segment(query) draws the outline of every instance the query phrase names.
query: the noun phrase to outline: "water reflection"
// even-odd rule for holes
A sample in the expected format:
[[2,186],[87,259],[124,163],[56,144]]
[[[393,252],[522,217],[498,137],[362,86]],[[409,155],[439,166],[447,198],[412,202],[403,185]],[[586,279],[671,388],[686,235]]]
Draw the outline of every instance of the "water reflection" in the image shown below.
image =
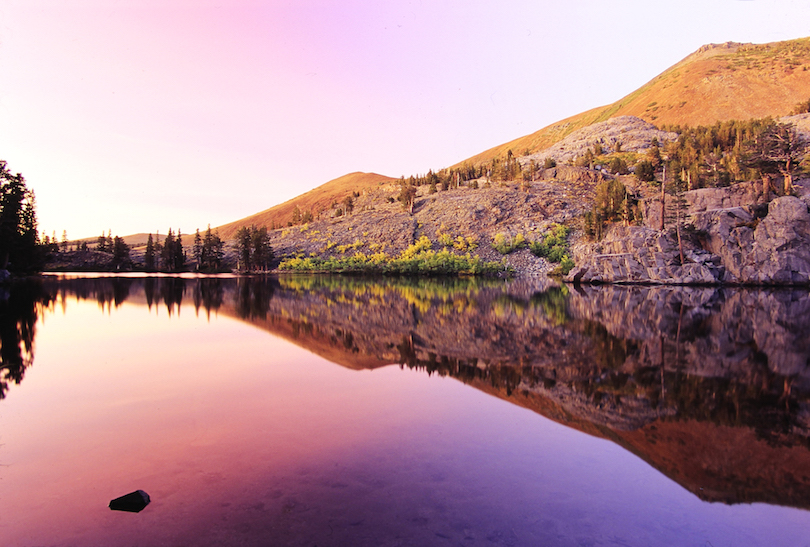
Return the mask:
[[54,298],[43,293],[41,284],[37,281],[22,281],[0,290],[0,399],[5,398],[10,383],[19,384],[23,379],[26,369],[34,362],[34,341],[36,325],[41,304],[47,305]]
[[277,278],[151,278],[47,279],[35,292],[14,291],[2,304],[3,395],[9,382],[19,383],[32,360],[37,306],[80,300],[96,300],[103,310],[130,302],[176,314],[192,305],[197,314],[232,316],[259,326],[335,363],[354,369],[370,369],[393,364],[451,377],[584,432],[606,438],[630,450],[704,500],[732,503],[758,501],[810,509],[810,295],[801,290],[737,290],[710,288],[607,287],[579,289],[490,280],[367,279],[323,276],[293,276]]

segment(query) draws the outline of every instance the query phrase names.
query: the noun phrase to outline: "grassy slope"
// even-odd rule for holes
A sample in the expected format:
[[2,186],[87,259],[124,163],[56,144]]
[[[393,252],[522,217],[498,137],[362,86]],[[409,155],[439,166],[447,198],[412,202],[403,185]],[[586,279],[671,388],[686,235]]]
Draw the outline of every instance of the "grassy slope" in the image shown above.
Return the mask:
[[293,199],[250,216],[222,226],[218,228],[220,235],[223,239],[231,239],[239,228],[252,225],[261,226],[284,226],[291,220],[293,212],[296,206],[302,211],[313,211],[316,215],[318,211],[328,210],[334,202],[339,202],[354,192],[361,192],[384,184],[393,182],[397,179],[377,174],[354,172],[328,182]]
[[593,109],[563,120],[531,134],[492,148],[460,163],[481,164],[506,154],[509,149],[521,156],[527,149],[533,153],[552,145],[577,129],[618,116],[633,115],[655,124],[706,125],[725,120],[788,115],[798,102],[810,99],[810,37],[791,41],[757,45],[727,44],[703,47],[632,93],[610,105]]

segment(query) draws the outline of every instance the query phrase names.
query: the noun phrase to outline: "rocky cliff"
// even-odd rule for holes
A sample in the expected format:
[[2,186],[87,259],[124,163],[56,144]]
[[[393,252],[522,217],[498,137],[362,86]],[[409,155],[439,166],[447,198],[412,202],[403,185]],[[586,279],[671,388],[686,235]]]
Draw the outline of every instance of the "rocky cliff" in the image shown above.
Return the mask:
[[709,188],[684,192],[684,219],[679,225],[660,230],[662,209],[660,200],[656,198],[645,200],[640,205],[644,218],[644,226],[613,226],[602,241],[581,243],[572,249],[577,267],[567,275],[567,281],[585,283],[735,284],[756,285],[810,285],[810,194],[805,180],[796,184],[797,196],[775,196],[768,183],[757,181],[736,184],[728,188]]

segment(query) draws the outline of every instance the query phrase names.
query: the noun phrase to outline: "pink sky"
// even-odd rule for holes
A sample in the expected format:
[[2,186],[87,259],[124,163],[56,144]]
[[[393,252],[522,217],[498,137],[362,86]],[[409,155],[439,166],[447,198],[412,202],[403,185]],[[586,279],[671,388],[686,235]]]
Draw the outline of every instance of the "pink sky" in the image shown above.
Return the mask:
[[805,1],[717,0],[667,2],[591,1],[311,1],[132,1],[4,0],[0,6],[0,156],[36,190],[41,230],[73,238],[94,236],[109,229],[118,235],[180,228],[185,233],[235,220],[272,206],[346,173],[365,170],[398,177],[441,168],[571,115],[621,98],[705,43],[734,41],[762,43],[806,36],[810,7]]

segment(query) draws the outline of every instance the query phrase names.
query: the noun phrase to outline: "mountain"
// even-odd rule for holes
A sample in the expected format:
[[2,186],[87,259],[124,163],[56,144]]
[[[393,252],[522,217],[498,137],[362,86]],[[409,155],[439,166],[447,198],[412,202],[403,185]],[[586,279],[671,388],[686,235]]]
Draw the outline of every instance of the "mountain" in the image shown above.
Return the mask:
[[[622,152],[644,153],[654,138],[663,143],[678,136],[655,128],[670,125],[709,125],[718,121],[787,115],[810,98],[810,37],[796,40],[759,45],[731,43],[704,46],[632,93],[610,105],[592,109],[473,156],[457,165],[487,165],[495,158],[505,158],[509,149],[525,169],[532,159],[554,158],[561,167],[534,172],[532,184],[521,185],[520,179],[493,175],[492,185],[479,169],[475,185],[470,178],[460,187],[442,183],[453,191],[435,193],[424,180],[418,189],[413,210],[408,215],[396,201],[400,194],[396,179],[373,173],[352,173],[329,182],[284,203],[218,228],[223,239],[231,239],[240,227],[254,225],[280,229],[292,221],[294,209],[315,215],[316,222],[303,222],[300,230],[274,230],[272,245],[281,254],[301,252],[323,256],[348,246],[365,251],[383,247],[393,253],[400,252],[423,234],[436,242],[442,234],[474,239],[483,258],[501,260],[501,256],[487,256],[490,240],[498,235],[537,237],[550,222],[568,222],[588,209],[603,170],[577,170],[567,164],[597,141],[614,150],[616,142],[621,142]],[[337,206],[350,195],[354,201],[353,212]],[[642,194],[649,190],[643,185],[633,191]],[[633,178],[622,183],[633,186]]]
[[[486,164],[498,157],[505,157],[509,149],[518,156],[536,154],[557,143],[578,130],[622,116],[634,116],[660,127],[667,124],[688,125],[709,125],[718,121],[788,115],[799,103],[810,99],[810,37],[795,40],[763,44],[743,44],[731,42],[705,45],[640,88],[612,104],[592,109],[560,121],[533,133],[489,149],[453,166]],[[378,174],[357,172],[340,177],[286,202],[245,218],[219,227],[220,236],[230,239],[240,227],[253,224],[274,227],[286,226],[296,206],[302,211],[324,211],[353,193],[362,193],[364,189],[397,181],[392,178]]]
[[393,178],[373,173],[354,172],[330,181],[293,199],[237,221],[218,227],[220,236],[225,239],[231,239],[241,227],[254,225],[258,226],[277,227],[286,226],[291,219],[296,206],[301,212],[310,211],[316,212],[327,210],[335,203],[339,203],[348,196],[395,181]]
[[710,125],[716,122],[735,119],[740,120],[770,116],[778,117],[790,114],[797,104],[810,98],[810,37],[795,40],[757,45],[732,43],[705,45],[637,90],[609,105],[592,109],[560,121],[536,132],[492,148],[459,163],[475,165],[489,162],[494,158],[506,155],[508,149],[519,155],[537,152],[554,144],[578,129],[619,116],[635,116],[659,126],[671,124],[684,125]]

